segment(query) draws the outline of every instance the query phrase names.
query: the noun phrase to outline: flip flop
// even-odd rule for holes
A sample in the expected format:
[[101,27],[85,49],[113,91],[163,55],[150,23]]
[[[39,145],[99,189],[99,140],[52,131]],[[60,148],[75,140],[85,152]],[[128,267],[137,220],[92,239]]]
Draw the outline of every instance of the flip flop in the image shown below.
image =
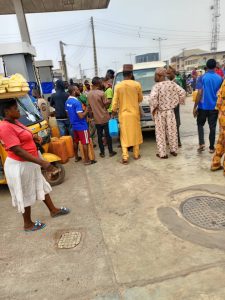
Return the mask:
[[32,229],[24,229],[25,232],[32,232],[40,230],[46,227],[46,224],[42,223],[38,220],[37,220],[34,225]]
[[200,153],[202,152],[205,151],[205,145],[203,145],[199,146],[200,147],[196,150]]
[[176,152],[170,152],[171,155],[175,157],[178,155]]
[[219,168],[215,169],[212,169],[211,167],[211,171],[214,172],[224,169],[221,165]]
[[114,151],[110,153],[109,156],[112,157],[116,155],[118,153]]
[[61,216],[66,215],[70,213],[70,210],[68,208],[62,207],[60,209],[56,214],[52,215],[51,214],[52,218],[53,218]]
[[160,157],[160,155],[158,154],[156,154],[157,157],[161,159],[168,159],[168,155],[164,156],[165,157]]
[[128,160],[126,160],[122,159],[121,162],[121,164],[126,165],[128,165]]

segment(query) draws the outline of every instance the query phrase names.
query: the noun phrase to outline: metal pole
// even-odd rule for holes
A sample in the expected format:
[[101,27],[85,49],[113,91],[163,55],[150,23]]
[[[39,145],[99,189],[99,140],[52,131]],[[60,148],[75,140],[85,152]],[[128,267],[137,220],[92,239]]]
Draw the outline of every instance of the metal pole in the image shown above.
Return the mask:
[[61,41],[59,42],[60,46],[61,57],[62,59],[62,64],[64,76],[65,81],[68,81],[68,76],[67,69],[66,60],[64,52],[64,46],[66,44]]
[[159,59],[161,62],[161,38],[158,39],[159,43]]
[[126,55],[130,57],[130,63],[133,64],[132,57],[133,56],[137,55],[133,53],[130,53]]
[[98,70],[97,55],[96,42],[95,38],[95,34],[94,21],[92,16],[91,18],[91,27],[92,31],[93,43],[93,50],[94,58],[94,62],[95,76],[98,76]]
[[79,68],[81,80],[83,83],[83,73],[82,69],[81,64],[79,64]]
[[214,3],[211,7],[212,12],[213,10],[213,22],[212,37],[211,46],[211,50],[214,54],[214,57],[216,57],[216,54],[218,46],[219,39],[220,25],[219,19],[220,15],[220,0],[214,0]]
[[181,49],[183,50],[183,59],[182,57],[183,65],[183,70],[185,70],[185,48]]
[[161,53],[162,55],[161,42],[164,40],[168,40],[165,38],[157,37],[159,38],[153,38],[154,41],[158,41],[159,45],[159,59],[160,61],[162,56]]
[[116,72],[118,68],[118,64],[119,62],[118,61],[114,61],[112,62],[115,66]]

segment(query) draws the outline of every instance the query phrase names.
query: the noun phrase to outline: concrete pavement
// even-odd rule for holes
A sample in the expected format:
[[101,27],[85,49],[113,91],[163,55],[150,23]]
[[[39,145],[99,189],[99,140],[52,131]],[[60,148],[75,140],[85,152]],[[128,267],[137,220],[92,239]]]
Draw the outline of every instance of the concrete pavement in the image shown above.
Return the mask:
[[[191,116],[192,105],[189,98],[186,106],[182,108],[182,127],[181,131],[183,146],[178,157],[171,157],[167,160],[159,160],[155,155],[156,147],[153,133],[145,133],[145,142],[141,149],[142,159],[138,161],[130,160],[129,166],[124,166],[119,163],[120,156],[112,158],[98,159],[98,164],[89,167],[85,167],[72,161],[66,165],[67,176],[63,184],[53,189],[52,197],[58,206],[69,206],[72,210],[71,215],[56,219],[51,219],[42,202],[33,206],[33,217],[46,222],[47,226],[43,231],[27,234],[22,231],[22,219],[11,206],[10,197],[7,187],[0,187],[0,215],[1,225],[0,248],[0,299],[39,299],[112,300],[122,299],[127,300],[225,300],[225,251],[215,247],[208,247],[207,243],[199,244],[197,240],[190,239],[196,226],[190,224],[190,232],[186,232],[186,236],[182,236],[182,230],[173,220],[177,231],[172,231],[159,217],[158,210],[162,207],[178,208],[180,203],[189,196],[205,194],[213,195],[217,194],[224,200],[224,178],[222,172],[214,173],[209,172],[211,156],[207,151],[200,155],[195,152],[198,144],[195,122]],[[79,230],[82,234],[81,243],[75,249],[61,250],[56,247],[56,238],[61,230]],[[213,232],[197,228],[201,234],[208,233],[213,236]],[[193,187],[202,184],[201,188]],[[180,188],[184,191],[176,193]]]

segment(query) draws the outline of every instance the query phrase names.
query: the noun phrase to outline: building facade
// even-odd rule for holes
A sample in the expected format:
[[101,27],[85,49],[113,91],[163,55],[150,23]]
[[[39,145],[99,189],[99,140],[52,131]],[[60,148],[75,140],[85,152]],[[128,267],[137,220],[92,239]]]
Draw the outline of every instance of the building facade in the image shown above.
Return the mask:
[[135,58],[135,62],[138,63],[150,62],[155,61],[159,61],[159,53],[146,53],[148,54],[137,55]]
[[181,53],[178,55],[171,58],[171,66],[173,66],[176,70],[189,72],[193,70],[195,68],[201,68],[205,66],[208,59],[215,58],[221,65],[225,63],[225,51],[221,51],[214,53],[209,52],[199,49],[193,49],[189,50],[185,50]]

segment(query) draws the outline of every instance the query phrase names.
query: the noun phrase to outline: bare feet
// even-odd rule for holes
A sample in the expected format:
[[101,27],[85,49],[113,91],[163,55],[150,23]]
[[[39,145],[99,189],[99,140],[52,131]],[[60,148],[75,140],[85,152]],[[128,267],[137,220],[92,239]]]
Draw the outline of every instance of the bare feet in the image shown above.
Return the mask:
[[141,159],[141,155],[137,156],[139,157],[134,157],[134,160],[138,160]]

